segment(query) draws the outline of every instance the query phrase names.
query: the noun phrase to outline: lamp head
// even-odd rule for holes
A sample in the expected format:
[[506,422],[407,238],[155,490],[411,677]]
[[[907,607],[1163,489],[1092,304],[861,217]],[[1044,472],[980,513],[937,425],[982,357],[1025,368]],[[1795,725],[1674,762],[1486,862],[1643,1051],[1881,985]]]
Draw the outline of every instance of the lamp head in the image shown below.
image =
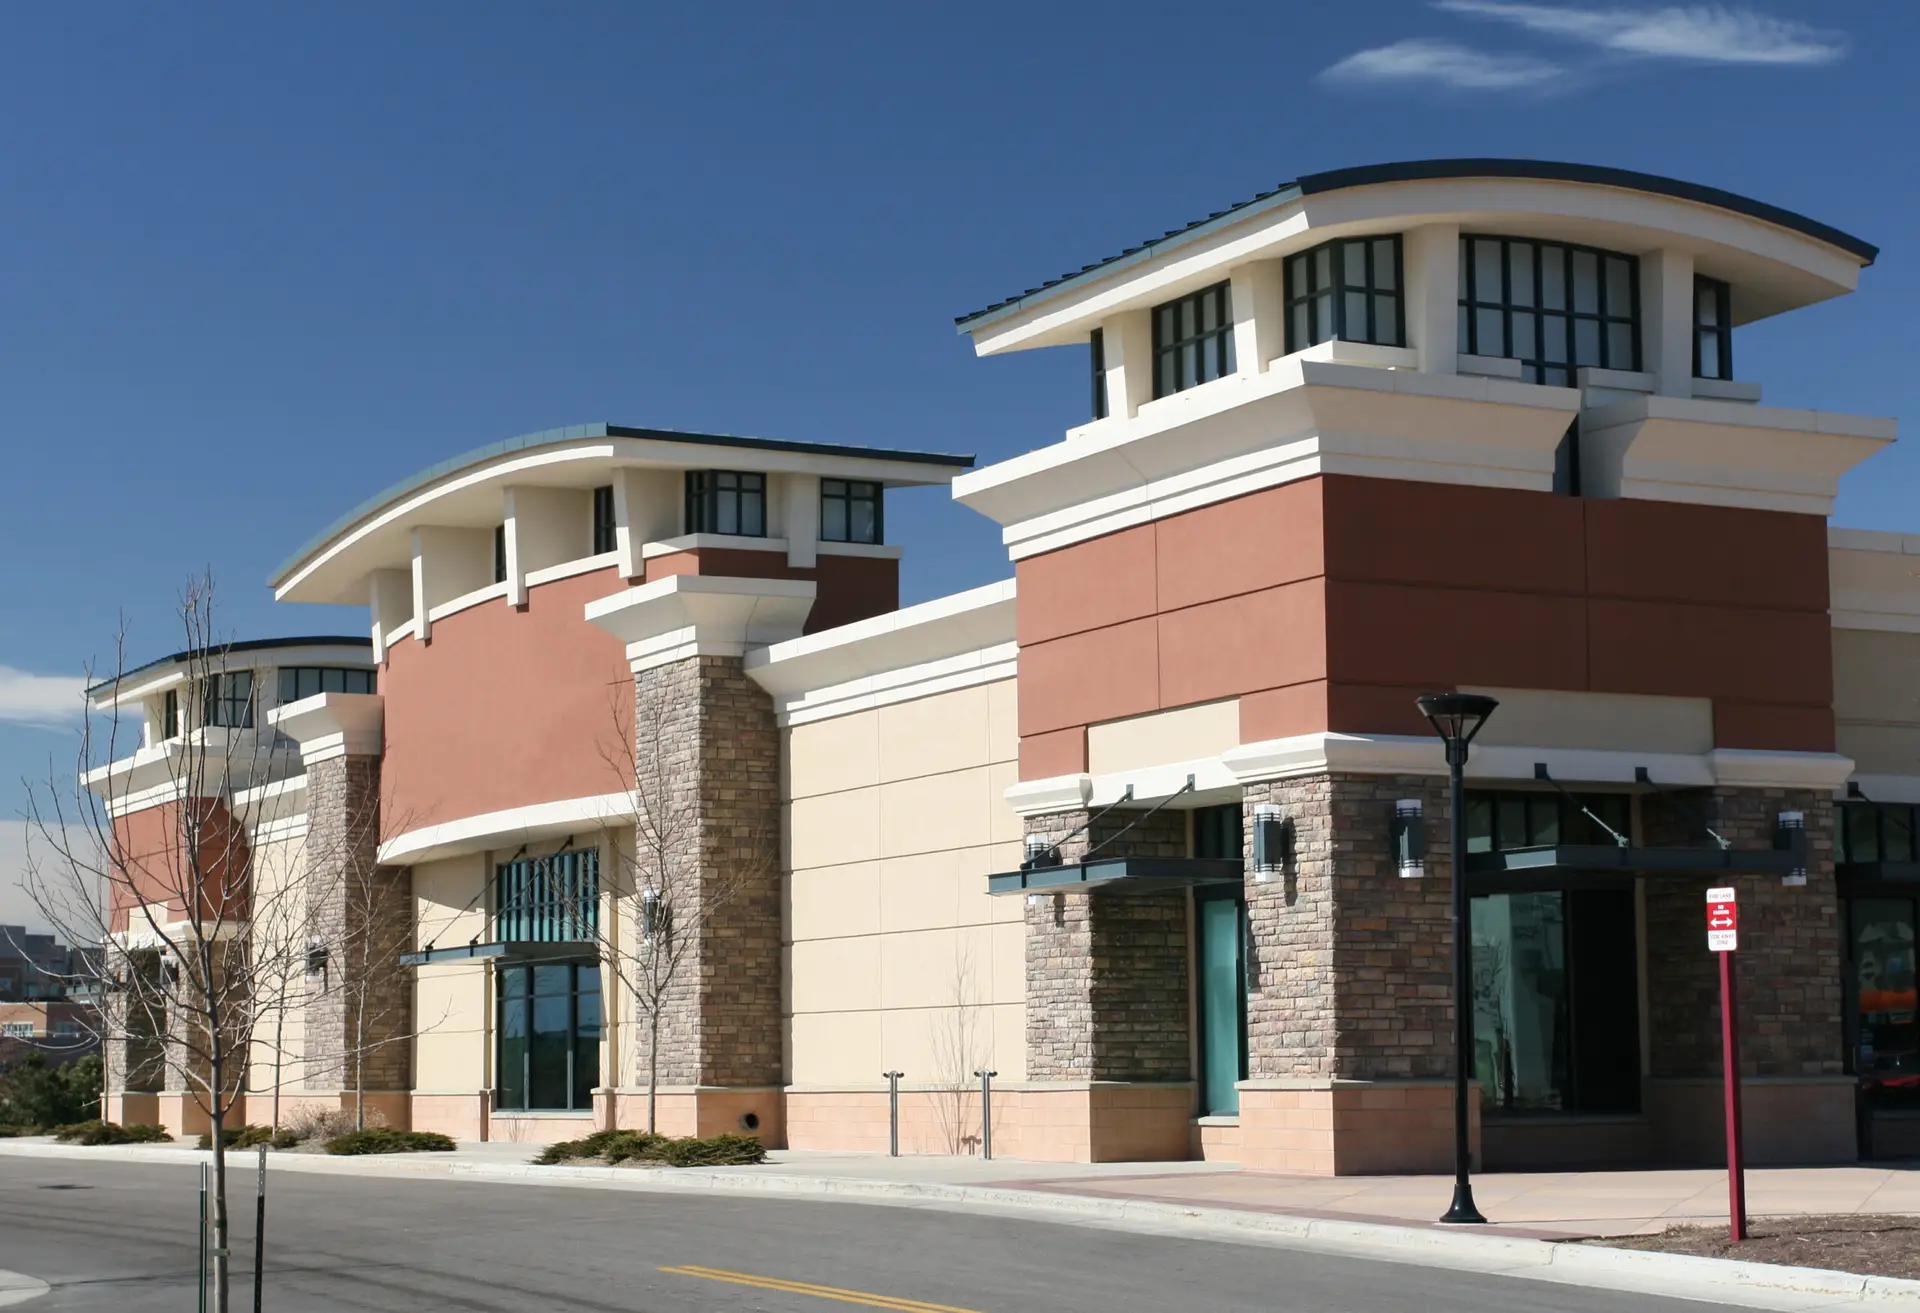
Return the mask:
[[1419,709],[1432,725],[1436,733],[1446,741],[1450,749],[1469,744],[1498,705],[1497,699],[1483,695],[1459,693],[1425,695],[1417,699]]

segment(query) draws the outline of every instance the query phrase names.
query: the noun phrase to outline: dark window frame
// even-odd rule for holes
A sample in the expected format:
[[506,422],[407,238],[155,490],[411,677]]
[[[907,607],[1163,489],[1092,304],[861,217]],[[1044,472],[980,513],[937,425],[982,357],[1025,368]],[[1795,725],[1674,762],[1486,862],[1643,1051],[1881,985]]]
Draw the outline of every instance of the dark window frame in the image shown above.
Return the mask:
[[518,858],[494,864],[493,907],[496,939],[509,943],[588,943],[597,937],[600,892],[598,848],[583,848],[537,857]]
[[1094,328],[1090,335],[1091,395],[1091,418],[1095,421],[1108,418],[1109,414],[1103,328]]
[[1909,804],[1850,801],[1837,805],[1836,861],[1841,864],[1920,861],[1920,839],[1916,839],[1915,824],[1920,821],[1920,808]]
[[494,534],[493,569],[493,582],[497,584],[507,581],[508,571],[506,525],[502,524],[495,527]]
[[592,490],[591,554],[596,556],[615,551],[617,547],[614,489],[612,485],[601,485]]
[[1160,399],[1237,373],[1230,281],[1223,281],[1153,307],[1151,314],[1154,367],[1154,398]]
[[277,669],[277,704],[283,705],[322,693],[331,692],[372,694],[377,692],[377,672],[371,668],[326,666],[290,666]]
[[[767,475],[760,472],[724,470],[689,470],[685,476],[685,531],[690,534],[703,533],[762,538],[767,537]],[[718,527],[730,499],[736,527],[730,530]]]
[[[1290,354],[1325,341],[1348,341],[1395,347],[1406,346],[1404,252],[1402,236],[1396,235],[1337,239],[1287,257],[1284,262],[1283,289],[1286,352]],[[1347,280],[1347,249],[1360,247],[1363,267],[1359,284]],[[1381,336],[1377,321],[1383,299],[1393,304],[1394,332],[1388,337]],[[1391,254],[1391,288],[1381,289],[1379,264],[1380,247],[1389,245]],[[1365,321],[1357,330],[1350,320],[1350,297],[1360,297]]]
[[[1591,809],[1621,833],[1631,835],[1632,795],[1625,793],[1581,793],[1569,798],[1549,790],[1502,790],[1468,789],[1465,798],[1468,854],[1553,845],[1589,845],[1610,844],[1614,841],[1580,811],[1581,805]],[[1510,827],[1517,818],[1519,842],[1507,842],[1502,826]],[[1551,832],[1546,825],[1550,816],[1554,824]],[[1487,823],[1484,829],[1479,826],[1483,815]]]
[[216,672],[207,676],[202,683],[203,726],[234,729],[250,729],[254,727],[254,672],[250,670]]
[[[822,478],[820,482],[821,516],[821,541],[878,545],[884,543],[884,486],[876,481]],[[828,505],[831,501],[842,505],[841,519],[842,527],[838,534],[829,531]],[[867,523],[869,536],[855,536],[856,510],[864,506],[869,512]]]
[[[1520,360],[1524,381],[1569,387],[1577,386],[1579,368],[1595,367],[1640,372],[1643,348],[1638,256],[1579,244],[1479,233],[1463,233],[1460,238],[1457,313],[1460,328],[1458,350],[1463,354]],[[1512,251],[1516,245],[1533,248],[1528,278],[1534,293],[1532,302],[1514,302]],[[1498,243],[1499,288],[1492,297],[1481,287],[1476,249],[1479,243]],[[1580,255],[1595,260],[1595,310],[1577,310],[1576,265]],[[1624,262],[1629,309],[1623,315],[1610,305],[1609,261]],[[1544,289],[1549,250],[1560,253],[1560,305],[1550,305]],[[1500,315],[1499,350],[1490,350],[1480,339],[1481,317],[1489,312]],[[1594,323],[1599,360],[1580,360],[1580,324]],[[1526,355],[1511,349],[1515,342],[1517,314],[1531,320],[1532,343]],[[1564,360],[1550,359],[1548,322],[1558,320],[1563,326]],[[1614,360],[1612,327],[1625,326],[1628,336],[1627,361]]]
[[[504,964],[495,971],[495,1069],[494,1108],[507,1112],[580,1111],[592,1109],[592,1091],[600,1082],[600,1045],[606,1026],[604,989],[597,957],[553,962]],[[534,1099],[537,1088],[552,1079],[551,1073],[535,1073],[535,1034],[542,1001],[549,1003],[566,998],[565,1069],[560,1081],[566,1096],[564,1102]],[[566,991],[541,991],[541,984],[557,971],[566,971]],[[507,1017],[513,1004],[520,1005],[520,1036],[511,1035]],[[593,998],[591,1031],[583,1023],[583,999]],[[592,1072],[584,1071],[583,1046],[592,1048]],[[519,1071],[509,1075],[508,1069],[514,1058],[514,1040],[518,1040]]]
[[177,689],[167,689],[163,695],[162,708],[162,732],[159,737],[162,742],[177,737],[183,732],[180,721],[180,702]]
[[[1733,361],[1730,283],[1696,274],[1694,280],[1694,297],[1692,309],[1693,333],[1693,377],[1729,381],[1733,380]],[[1704,345],[1709,338],[1713,341],[1716,357],[1714,373],[1703,373]],[[1702,323],[1701,297],[1709,294],[1714,300],[1715,323]]]

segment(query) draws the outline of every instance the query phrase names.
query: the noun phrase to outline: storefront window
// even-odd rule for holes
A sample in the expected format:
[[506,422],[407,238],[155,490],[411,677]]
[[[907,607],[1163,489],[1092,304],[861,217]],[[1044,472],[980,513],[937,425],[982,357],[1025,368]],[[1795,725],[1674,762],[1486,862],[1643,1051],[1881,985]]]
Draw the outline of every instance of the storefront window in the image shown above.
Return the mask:
[[1485,1111],[1494,1115],[1634,1112],[1639,1108],[1638,992],[1633,894],[1627,889],[1506,892],[1474,898],[1471,919],[1475,1061]]
[[498,1108],[505,1110],[583,1110],[592,1108],[592,1091],[599,1082],[599,1045],[601,1021],[600,973],[597,961],[508,965],[498,972]]
[[1848,979],[1855,1017],[1853,1054],[1855,1070],[1879,1103],[1920,1107],[1920,1025],[1916,1024],[1915,922],[1915,902],[1908,898],[1857,897],[1849,900],[1849,950]]
[[1564,795],[1542,791],[1469,791],[1466,800],[1467,852],[1479,853],[1555,845],[1601,845],[1615,842],[1608,829],[1620,834],[1630,834],[1631,798],[1623,794]]

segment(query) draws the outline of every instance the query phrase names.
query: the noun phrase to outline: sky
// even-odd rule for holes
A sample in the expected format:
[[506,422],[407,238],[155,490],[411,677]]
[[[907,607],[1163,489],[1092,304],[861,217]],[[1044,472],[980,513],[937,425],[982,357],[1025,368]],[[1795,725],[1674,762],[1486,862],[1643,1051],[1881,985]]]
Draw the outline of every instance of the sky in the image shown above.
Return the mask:
[[[1072,347],[977,361],[952,319],[1310,171],[1403,159],[1510,155],[1626,167],[1713,185],[1805,213],[1883,247],[1856,294],[1738,332],[1737,375],[1764,383],[1767,403],[1888,416],[1920,415],[1920,374],[1910,361],[1917,254],[1920,7],[1901,2],[1606,7],[1468,0],[1182,6],[1087,3],[645,5],[615,2],[233,5],[203,3],[11,5],[0,16],[0,453],[0,922],[35,919],[14,885],[29,785],[72,779],[82,672],[110,668],[123,623],[129,664],[181,647],[175,600],[189,573],[213,572],[223,628],[240,637],[365,631],[363,610],[274,604],[264,580],[317,530],[370,494],[448,456],[515,434],[592,421],[975,454],[984,464],[1052,441],[1086,417],[1086,352]],[[904,546],[903,601],[920,601],[1009,574],[996,526],[930,489],[890,494],[888,537]],[[1920,456],[1896,446],[1844,481],[1837,522],[1920,531]]]

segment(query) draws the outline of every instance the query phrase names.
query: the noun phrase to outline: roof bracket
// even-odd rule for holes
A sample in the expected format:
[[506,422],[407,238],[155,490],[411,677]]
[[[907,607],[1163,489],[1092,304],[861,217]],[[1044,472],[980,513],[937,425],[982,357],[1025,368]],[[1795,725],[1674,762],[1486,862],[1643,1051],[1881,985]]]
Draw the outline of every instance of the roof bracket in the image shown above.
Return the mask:
[[1704,812],[1689,805],[1676,795],[1666,792],[1652,778],[1647,767],[1635,766],[1635,781],[1650,788],[1665,801],[1684,813],[1692,816],[1707,835],[1723,851],[1732,850],[1733,843],[1715,831],[1708,822]]
[[[1091,857],[1102,848],[1114,843],[1140,824],[1166,807],[1175,799],[1196,789],[1196,777],[1192,774],[1188,774],[1184,785],[1114,834],[1089,848],[1086,854],[1082,857],[1083,862]],[[1127,797],[1133,796],[1131,783],[1127,789]]]
[[1615,830],[1602,819],[1566,790],[1551,775],[1545,762],[1536,762],[1534,766],[1534,779],[1550,784],[1561,797],[1572,804],[1591,821],[1612,838],[1616,846],[1622,849],[1630,847],[1629,838]]

